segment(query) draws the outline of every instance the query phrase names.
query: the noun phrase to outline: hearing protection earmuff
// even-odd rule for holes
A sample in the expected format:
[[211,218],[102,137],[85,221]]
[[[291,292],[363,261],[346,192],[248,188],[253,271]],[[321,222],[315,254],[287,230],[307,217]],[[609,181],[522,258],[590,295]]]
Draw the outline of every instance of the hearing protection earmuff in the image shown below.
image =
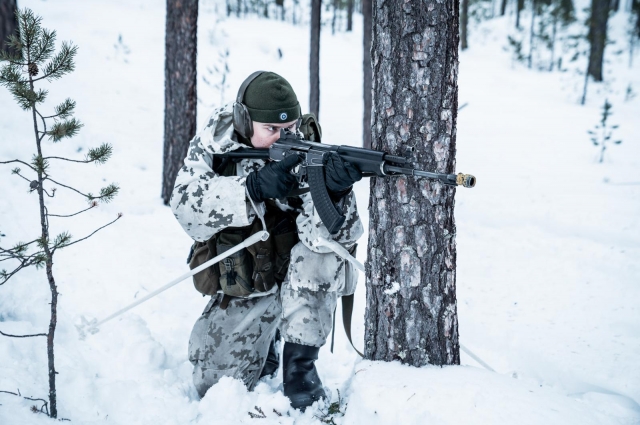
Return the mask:
[[233,105],[233,123],[235,131],[241,136],[249,140],[253,135],[253,130],[252,121],[246,105],[242,104],[246,90],[250,83],[265,71],[256,71],[249,76],[242,84],[239,89],[236,101]]

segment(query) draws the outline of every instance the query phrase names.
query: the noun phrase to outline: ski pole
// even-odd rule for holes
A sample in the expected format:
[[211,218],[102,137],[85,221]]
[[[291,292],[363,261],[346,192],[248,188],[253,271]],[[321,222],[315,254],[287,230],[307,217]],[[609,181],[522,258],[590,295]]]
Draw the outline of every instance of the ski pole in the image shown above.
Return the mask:
[[266,241],[269,237],[269,233],[263,230],[251,236],[236,246],[182,275],[137,301],[119,310],[99,321],[96,319],[87,320],[83,315],[81,318],[81,323],[76,325],[81,339],[85,339],[86,333],[93,334],[99,332],[99,326],[128,311],[142,303],[152,298],[184,280],[189,277],[194,275],[216,263],[221,261],[242,249],[250,246],[260,241]]

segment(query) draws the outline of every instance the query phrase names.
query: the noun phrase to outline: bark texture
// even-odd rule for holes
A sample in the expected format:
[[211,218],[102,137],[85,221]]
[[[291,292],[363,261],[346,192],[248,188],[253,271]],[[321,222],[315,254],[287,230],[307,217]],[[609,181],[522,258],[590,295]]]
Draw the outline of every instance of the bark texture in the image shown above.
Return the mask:
[[371,148],[371,120],[372,98],[372,75],[371,52],[372,22],[372,0],[362,0],[363,26],[363,99],[364,103],[363,120],[363,148]]
[[[367,305],[365,323],[365,356],[370,359],[390,361],[395,360],[417,366],[459,364],[459,350],[456,293],[456,256],[454,210],[455,188],[443,186],[440,182],[413,178],[376,178],[371,181],[370,215],[367,278]],[[408,157],[408,164],[421,169],[453,173],[455,166],[455,145],[458,86],[459,0],[423,0],[411,2],[394,2],[376,0],[373,12],[373,148]]]
[[165,55],[165,108],[164,131],[164,158],[162,196],[165,205],[169,205],[169,201],[174,185],[176,176],[183,163],[191,138],[195,135],[197,98],[196,89],[197,76],[196,69],[198,0],[167,0]]
[[588,70],[588,74],[592,76],[595,81],[603,81],[603,63],[607,32],[607,24],[610,4],[609,0],[591,0],[591,13],[590,26],[588,38],[590,43],[590,50]]
[[352,31],[353,23],[354,2],[354,0],[348,0],[347,5],[347,27],[346,31]]
[[17,6],[17,0],[0,0],[0,50],[4,50],[6,38],[10,35],[15,34],[17,27],[17,23],[15,13]]
[[319,65],[320,43],[321,9],[321,0],[311,0],[311,17],[310,52],[310,112],[314,113],[319,120],[319,104],[320,96]]

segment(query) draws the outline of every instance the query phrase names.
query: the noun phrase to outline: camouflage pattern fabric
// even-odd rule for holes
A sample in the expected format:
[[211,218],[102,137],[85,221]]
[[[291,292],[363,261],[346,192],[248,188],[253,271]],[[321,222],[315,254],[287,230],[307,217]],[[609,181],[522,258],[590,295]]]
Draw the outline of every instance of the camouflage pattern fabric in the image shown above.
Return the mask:
[[[310,192],[300,196],[303,205],[289,205],[285,199],[275,201],[281,210],[296,209],[299,213],[296,222],[300,242],[292,248],[290,265],[280,293],[257,294],[248,298],[234,298],[225,311],[219,308],[221,294],[214,296],[193,329],[189,344],[189,357],[194,366],[194,382],[201,396],[223,376],[232,376],[244,381],[249,389],[253,388],[265,361],[269,343],[279,325],[284,341],[319,347],[324,345],[332,327],[332,315],[339,296],[351,294],[356,290],[357,274],[352,265],[324,246],[318,246],[319,237],[336,240],[349,250],[363,233],[354,194],[347,195],[338,205],[346,216],[345,223],[336,235],[330,235],[314,208]],[[190,237],[198,241],[205,241],[226,227],[238,227],[250,225],[258,217],[246,195],[245,181],[248,173],[265,165],[263,160],[244,160],[237,164],[235,177],[218,176],[212,169],[212,154],[230,151],[245,146],[238,142],[233,130],[231,104],[214,111],[203,130],[192,140],[183,166],[178,174],[170,203],[175,217]],[[265,211],[264,203],[255,203],[261,214]]]
[[250,298],[233,298],[224,310],[220,308],[223,293],[213,297],[196,323],[189,339],[189,360],[194,365],[193,380],[199,394],[202,398],[207,390],[224,376],[229,376],[242,380],[250,391],[254,388],[266,359],[270,343],[274,336],[280,320],[281,308],[277,292],[265,296]]

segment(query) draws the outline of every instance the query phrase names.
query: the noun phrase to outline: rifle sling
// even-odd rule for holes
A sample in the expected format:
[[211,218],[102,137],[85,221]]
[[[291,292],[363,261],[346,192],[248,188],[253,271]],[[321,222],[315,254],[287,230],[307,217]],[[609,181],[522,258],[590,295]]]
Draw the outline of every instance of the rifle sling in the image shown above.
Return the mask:
[[352,340],[351,331],[351,321],[354,303],[354,294],[342,296],[342,312],[344,329],[348,339],[353,348],[359,356],[364,358],[364,356],[354,345]]

